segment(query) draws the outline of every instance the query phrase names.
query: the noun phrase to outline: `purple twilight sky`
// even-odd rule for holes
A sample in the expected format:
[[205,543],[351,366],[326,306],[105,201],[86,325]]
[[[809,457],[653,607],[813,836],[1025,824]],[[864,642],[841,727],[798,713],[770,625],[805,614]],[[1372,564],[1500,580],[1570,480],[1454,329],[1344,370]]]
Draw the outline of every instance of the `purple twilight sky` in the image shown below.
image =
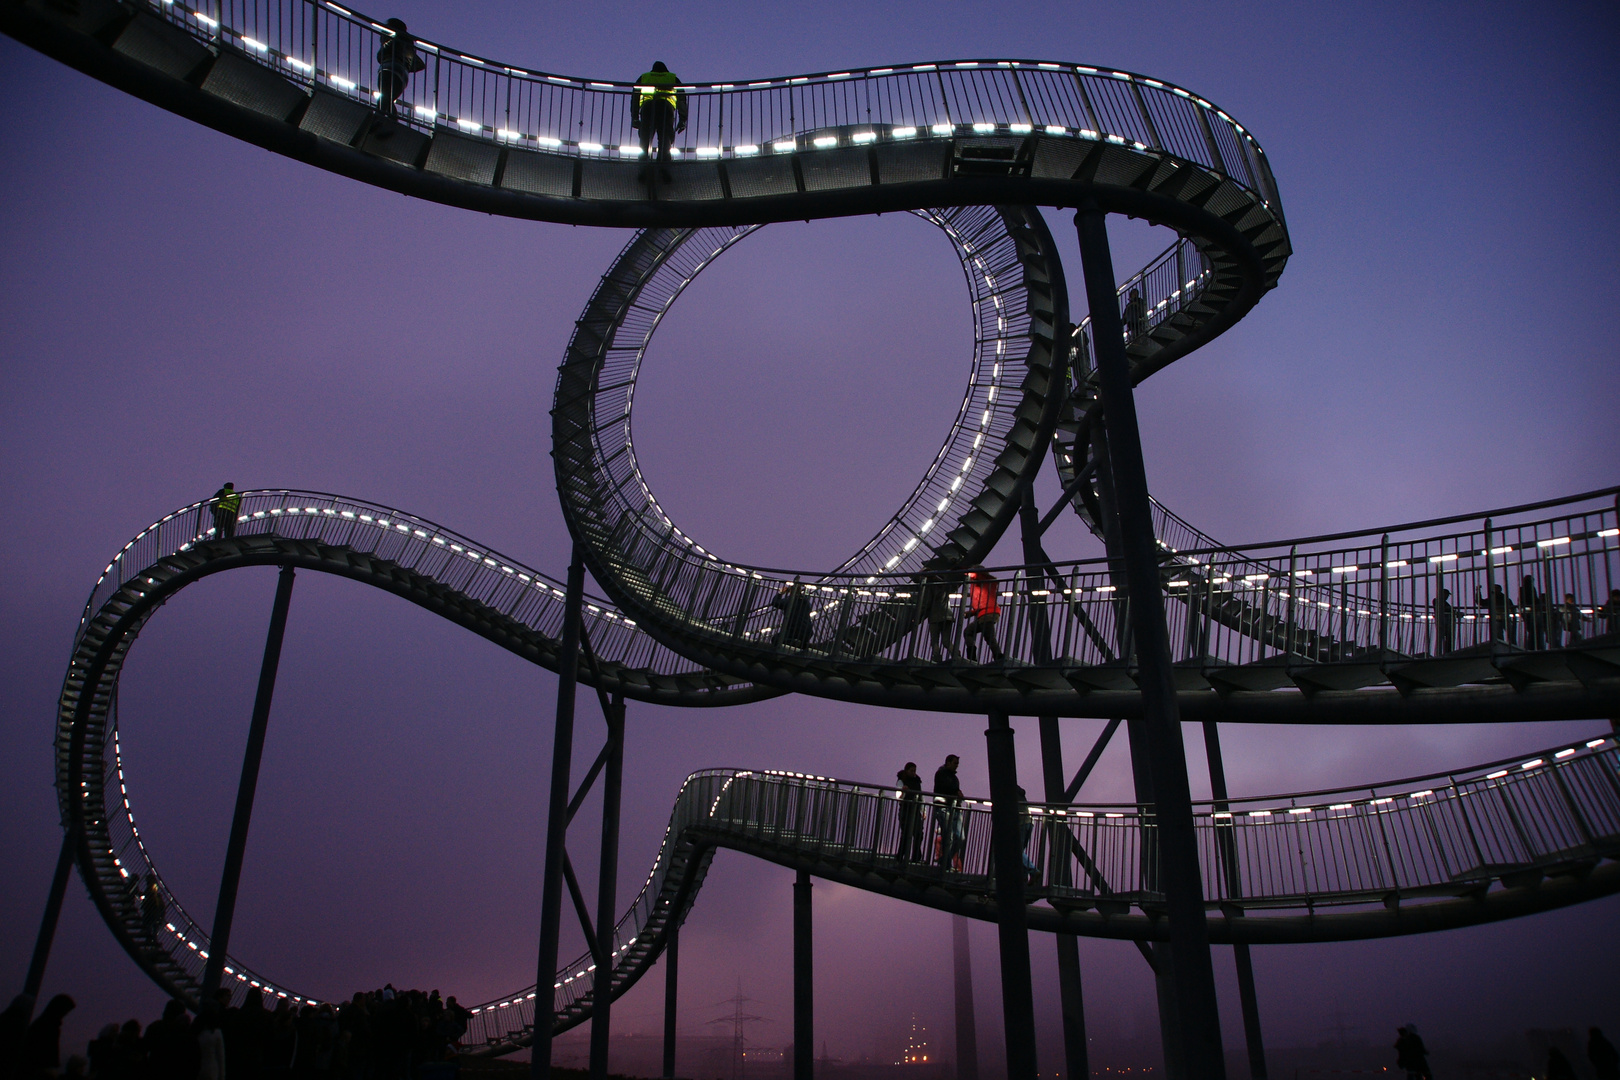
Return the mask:
[[[686,79],[719,80],[960,57],[1026,57],[1106,64],[1171,80],[1209,97],[1253,130],[1273,161],[1297,251],[1278,287],[1234,330],[1139,391],[1150,483],[1167,505],[1219,538],[1237,543],[1483,509],[1615,484],[1620,393],[1612,328],[1619,305],[1620,17],[1612,4],[758,4],[395,3],[389,10],[426,37],[541,70],[628,79],[660,57]],[[50,745],[55,697],[83,599],[111,554],[148,522],[220,485],[315,488],[375,500],[434,519],[556,576],[568,557],[548,453],[553,372],[582,303],[629,233],[489,218],[369,188],[239,143],[114,91],[1,39],[0,492],[6,513],[0,595],[0,970],[20,984],[58,843]],[[393,981],[482,1000],[532,981],[555,678],[402,601],[310,572],[296,586],[232,949],[270,975],[324,997]],[[698,542],[734,560],[810,569],[830,567],[883,524],[932,458],[958,403],[970,353],[965,287],[945,239],[909,215],[772,226],[717,262],[676,307],[649,356],[636,421],[642,461],[665,506]],[[1534,918],[1418,939],[1257,950],[1258,989],[1270,1044],[1313,1044],[1340,1021],[1378,1044],[1412,1019],[1436,1045],[1469,1046],[1533,1026],[1620,1026],[1618,899]],[[150,848],[188,908],[211,912],[275,573],[268,569],[213,577],[172,601],[142,636],[123,683],[122,718],[132,797]],[[620,896],[643,880],[682,777],[706,765],[771,766],[883,782],[909,757],[930,770],[954,750],[970,792],[986,792],[981,720],[792,698],[720,712],[630,706]],[[941,914],[824,883],[817,886],[818,1034],[835,1056],[893,1055],[913,1010],[937,1030],[949,1022],[949,923]],[[1592,723],[1364,730],[1232,728],[1225,740],[1233,791],[1253,794],[1393,778],[1538,748],[1609,727]],[[790,872],[722,851],[683,938],[683,1020],[698,1031],[739,983],[769,1017],[761,1042],[791,1039]],[[45,988],[79,996],[70,1038],[162,1005],[73,885]],[[1130,945],[1082,941],[1089,1021],[1098,1047],[1156,1031],[1150,975]],[[993,1075],[1001,1046],[993,927],[975,926],[982,1056]],[[1061,1067],[1053,949],[1034,941],[1042,1068]],[[1116,220],[1115,264],[1123,276],[1170,241],[1164,231]],[[663,980],[635,987],[614,1014],[619,1031],[656,1030]],[[1123,752],[1111,749],[1086,793],[1094,801],[1129,797]],[[1229,952],[1217,950],[1227,1046],[1242,1046]],[[575,774],[594,754],[601,727],[583,698]],[[1054,530],[1055,556],[1094,551],[1077,522]],[[1065,721],[1071,769],[1101,722]],[[1035,772],[1034,722],[1018,723],[1020,766]],[[1069,215],[1049,213],[1078,282]],[[1190,771],[1203,789],[1202,740],[1188,729]],[[591,851],[592,800],[574,847]]]

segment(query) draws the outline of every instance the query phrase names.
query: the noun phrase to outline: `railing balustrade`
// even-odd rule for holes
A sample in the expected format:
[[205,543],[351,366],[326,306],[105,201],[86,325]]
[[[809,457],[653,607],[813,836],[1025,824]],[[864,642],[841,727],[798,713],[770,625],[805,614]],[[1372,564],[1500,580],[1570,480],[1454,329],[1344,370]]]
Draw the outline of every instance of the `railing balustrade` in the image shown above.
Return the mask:
[[[683,87],[688,107],[687,128],[678,138],[677,157],[697,160],[748,159],[962,136],[1016,140],[1031,136],[1110,142],[1195,163],[1254,191],[1281,217],[1276,187],[1263,151],[1247,131],[1223,111],[1196,94],[1152,78],[1106,68],[1029,60],[966,59],[830,72],[732,83],[693,83]],[[635,91],[629,81],[583,79],[530,70],[464,52],[419,37],[414,39],[425,69],[412,77],[397,105],[400,122],[424,131],[442,131],[531,152],[601,160],[639,159],[642,148],[630,118]],[[306,90],[332,93],[375,108],[381,106],[378,52],[393,34],[385,25],[328,0],[146,0],[142,7],[215,49],[226,50],[267,67]]]

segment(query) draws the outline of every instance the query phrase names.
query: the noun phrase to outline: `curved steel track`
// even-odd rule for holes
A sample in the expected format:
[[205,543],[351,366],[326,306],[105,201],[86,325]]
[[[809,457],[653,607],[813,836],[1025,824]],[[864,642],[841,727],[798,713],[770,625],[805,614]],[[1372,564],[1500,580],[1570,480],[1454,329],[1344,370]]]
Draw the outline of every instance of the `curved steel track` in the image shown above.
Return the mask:
[[[377,110],[375,57],[388,29],[328,0],[173,2],[3,0],[0,30],[96,78],[234,137],[373,185],[468,209],[548,221],[640,228],[593,295],[560,370],[553,420],[557,483],[568,525],[610,601],[589,602],[590,657],[579,678],[640,701],[681,705],[731,705],[789,691],[909,708],[1124,717],[1139,709],[1124,615],[1105,565],[1037,563],[1005,574],[1007,663],[938,664],[919,649],[923,575],[982,561],[1008,526],[1048,451],[1081,517],[1101,528],[1091,436],[1096,426],[1087,326],[1070,326],[1062,268],[1037,206],[1095,205],[1173,228],[1182,239],[1120,289],[1136,381],[1224,333],[1276,284],[1292,249],[1266,154],[1237,120],[1194,93],[1131,72],[1028,60],[963,60],[687,87],[694,120],[667,178],[643,167],[628,131],[630,86],[525,70],[418,39],[428,63],[390,118]],[[641,477],[629,426],[635,376],[657,323],[698,271],[761,223],[895,211],[918,212],[946,232],[968,276],[977,344],[965,401],[935,461],[904,505],[865,546],[831,572],[780,572],[736,564],[705,550],[670,521]],[[1612,490],[1566,500],[1551,517],[1502,516],[1441,536],[1430,522],[1402,532],[1226,550],[1160,510],[1163,585],[1181,619],[1178,682],[1186,719],[1365,722],[1590,716],[1620,707],[1620,639],[1596,605],[1620,555]],[[1500,769],[1474,769],[1401,792],[1199,811],[1212,940],[1311,941],[1407,933],[1505,917],[1615,892],[1620,809],[1613,744],[1599,741]],[[556,667],[560,583],[430,523],[391,509],[309,492],[250,492],[233,539],[202,529],[199,505],[165,517],[125,547],[91,593],[62,692],[57,739],[59,801],[95,901],[129,953],[171,993],[194,995],[208,938],[175,901],[169,927],[148,935],[126,883],[154,869],[133,821],[116,740],[116,686],[129,646],[164,600],[195,580],[238,566],[291,565],[345,576],[401,595],[543,666]],[[730,847],[903,899],[992,920],[982,803],[967,806],[969,858],[959,873],[897,859],[902,802],[889,790],[777,772],[695,773],[681,790],[659,859],[619,928],[610,992],[620,994],[649,966],[692,901],[715,847]],[[1044,870],[1029,898],[1031,927],[1142,940],[1161,937],[1151,808],[1031,807],[1030,855]],[[1576,589],[1587,606],[1548,639],[1552,613],[1495,616],[1439,634],[1430,582],[1493,583],[1509,566]],[[534,987],[480,1008],[478,1037],[489,1053],[514,1048],[532,1031]],[[784,585],[809,594],[816,632],[786,643],[766,601]],[[583,959],[557,975],[558,1026],[585,1018],[596,973]],[[230,977],[292,996],[231,961]],[[1331,859],[1290,862],[1313,843]]]

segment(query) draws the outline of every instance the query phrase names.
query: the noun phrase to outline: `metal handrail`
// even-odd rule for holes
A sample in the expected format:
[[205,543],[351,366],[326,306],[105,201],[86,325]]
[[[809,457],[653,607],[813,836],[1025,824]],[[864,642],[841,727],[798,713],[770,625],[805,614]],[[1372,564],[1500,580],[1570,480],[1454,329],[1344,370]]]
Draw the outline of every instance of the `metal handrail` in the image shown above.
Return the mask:
[[[1054,137],[1110,142],[1189,161],[1256,192],[1280,220],[1283,215],[1265,153],[1247,130],[1209,100],[1165,81],[1111,68],[1025,59],[984,58],[852,69],[756,80],[684,84],[689,120],[678,153],[698,159],[746,158],[956,136]],[[399,100],[399,117],[406,125],[530,151],[584,158],[636,158],[642,153],[629,116],[635,92],[632,82],[565,76],[528,69],[413,37],[427,69],[412,78]],[[230,51],[308,90],[333,93],[374,107],[380,103],[378,52],[394,33],[383,23],[326,0],[143,0],[142,9],[176,26],[210,47]]]
[[[242,490],[237,535],[273,534],[286,539],[313,539],[368,551],[452,583],[465,595],[502,611],[550,637],[561,636],[564,583],[454,531],[419,516],[373,502],[320,492],[289,489]],[[85,605],[73,643],[75,650],[94,616],[112,595],[164,558],[184,552],[216,535],[211,512],[212,500],[202,500],[165,515],[129,540],[101,573]],[[685,674],[705,670],[656,642],[607,600],[587,594],[583,615],[598,659],[665,674]]]
[[[1319,805],[1298,806],[1298,795],[1199,802],[1194,810],[1207,906],[1239,905],[1262,919],[1267,911],[1413,903],[1487,890],[1495,881],[1620,855],[1620,748],[1613,739],[1595,739],[1545,751],[1507,771],[1479,765],[1448,778],[1448,783],[1396,795],[1377,793],[1403,784],[1313,793]],[[940,883],[946,879],[956,893],[991,893],[990,801],[907,794],[899,789],[778,770],[707,769],[688,776],[676,801],[658,861],[631,910],[615,930],[621,950],[638,939],[637,914],[656,910],[668,851],[688,831],[721,846],[744,844],[757,853],[815,858],[843,868],[880,867],[886,876]],[[1155,824],[1151,804],[1022,805],[1024,860],[1035,881],[1029,899],[1059,906],[1112,905],[1116,911],[1157,905]],[[469,1046],[518,1045],[533,1025],[534,986],[475,1007]],[[555,987],[554,1013],[579,1019],[597,978],[588,953],[566,968]],[[1398,862],[1384,860],[1384,841],[1397,838]],[[1216,872],[1218,860],[1229,858],[1235,874]],[[913,836],[922,859],[910,859]]]

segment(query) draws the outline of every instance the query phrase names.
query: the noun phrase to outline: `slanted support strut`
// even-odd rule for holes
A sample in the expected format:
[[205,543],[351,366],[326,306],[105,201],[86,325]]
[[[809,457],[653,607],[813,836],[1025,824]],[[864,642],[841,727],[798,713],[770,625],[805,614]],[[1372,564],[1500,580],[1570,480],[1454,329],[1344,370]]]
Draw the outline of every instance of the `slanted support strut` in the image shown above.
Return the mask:
[[76,843],[73,830],[66,828],[47,901],[22,992],[37,1002],[65,895],[66,887],[73,865]]
[[614,967],[616,902],[624,741],[624,705],[622,695],[615,694],[605,713],[607,728],[606,764],[603,774],[603,802],[596,924],[598,955],[607,961],[605,972],[599,960],[593,992],[590,1061],[590,1080],[606,1080],[608,1073],[612,975]]
[[549,1080],[555,1022],[555,997],[551,990],[556,976],[559,944],[574,715],[580,642],[584,568],[580,548],[574,545],[566,583],[564,619],[558,653],[559,676],[543,874],[534,1031],[531,1058],[531,1076],[536,1080]]
[[992,851],[999,937],[1004,1026],[1008,1080],[1036,1080],[1035,1032],[1025,890],[1026,878],[1020,822],[1023,806],[1017,779],[1014,732],[1005,713],[991,713],[986,736],[992,803]]
[[809,872],[801,869],[797,873],[794,887],[794,1080],[814,1080],[814,1027],[811,878]]
[[1179,1062],[1187,1080],[1225,1080],[1224,1061],[1185,756],[1172,677],[1171,656],[1145,470],[1105,216],[1095,200],[1087,199],[1075,215],[1093,337],[1099,393],[1119,525],[1118,563],[1123,569],[1143,710],[1141,724],[1154,792],[1154,809],[1159,841],[1158,868],[1170,935],[1170,994],[1175,1007],[1175,1024],[1165,1028],[1167,1061]]
[[281,651],[295,573],[293,566],[284,566],[280,570],[264,652],[216,909],[209,945],[209,954],[203,975],[199,1007],[209,1002],[220,987],[227,955],[247,837]]

